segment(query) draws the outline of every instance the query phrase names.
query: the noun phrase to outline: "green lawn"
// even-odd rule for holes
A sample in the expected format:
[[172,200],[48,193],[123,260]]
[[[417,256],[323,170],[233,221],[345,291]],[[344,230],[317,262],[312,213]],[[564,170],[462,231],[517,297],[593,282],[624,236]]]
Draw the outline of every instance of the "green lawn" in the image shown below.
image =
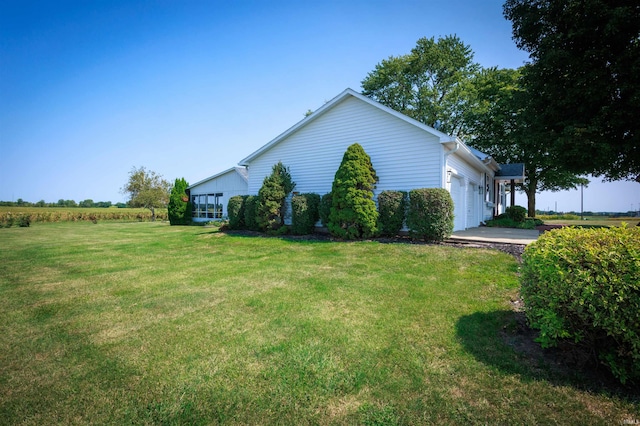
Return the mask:
[[514,326],[509,302],[517,293],[516,260],[501,252],[425,245],[305,241],[226,235],[204,227],[171,227],[162,223],[86,223],[45,224],[0,230],[0,424],[414,424],[616,424],[640,420],[639,402],[589,386],[577,375],[565,377],[538,360],[525,357],[503,342],[503,330]]

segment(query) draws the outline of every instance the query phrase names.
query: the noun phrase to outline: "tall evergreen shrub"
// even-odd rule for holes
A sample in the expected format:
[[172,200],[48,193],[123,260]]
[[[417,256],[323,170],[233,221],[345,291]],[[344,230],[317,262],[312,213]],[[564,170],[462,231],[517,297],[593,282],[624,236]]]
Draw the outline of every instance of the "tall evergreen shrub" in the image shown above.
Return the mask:
[[329,193],[325,194],[321,197],[321,200],[319,208],[319,214],[321,222],[324,227],[328,227],[330,211],[331,211],[332,199],[332,195],[330,191]]
[[273,231],[278,229],[284,224],[284,220],[286,209],[286,198],[295,187],[288,168],[283,165],[281,161],[273,166],[272,173],[264,179],[263,184],[258,193],[257,222],[261,229],[265,231]]
[[230,229],[240,230],[245,228],[245,201],[248,196],[234,196],[229,199],[228,203],[227,210],[229,221],[229,225]]
[[413,238],[422,239],[426,241],[439,242],[449,237],[453,231],[454,221],[454,206],[453,201],[449,192],[442,188],[425,188],[423,189],[416,189],[409,192],[409,206],[406,220],[410,233]]
[[398,234],[402,228],[405,220],[407,204],[407,192],[401,191],[382,191],[378,196],[379,226],[380,235],[390,236],[394,236]]
[[191,222],[191,210],[192,210],[190,201],[186,191],[189,185],[184,178],[176,178],[171,191],[168,206],[168,216],[171,225],[184,225]]
[[368,238],[377,234],[378,213],[373,198],[373,191],[378,180],[370,158],[360,144],[356,143],[348,147],[344,155],[340,166],[336,172],[332,188],[332,205],[329,217],[328,229],[333,236],[346,239]]
[[257,231],[261,230],[257,220],[258,196],[251,196],[247,196],[244,202],[244,223],[247,230]]
[[319,219],[319,207],[321,199],[319,195],[314,193],[305,193],[307,194],[294,195],[291,200],[292,210],[292,222],[291,233],[299,235],[304,235],[313,233],[315,226]]

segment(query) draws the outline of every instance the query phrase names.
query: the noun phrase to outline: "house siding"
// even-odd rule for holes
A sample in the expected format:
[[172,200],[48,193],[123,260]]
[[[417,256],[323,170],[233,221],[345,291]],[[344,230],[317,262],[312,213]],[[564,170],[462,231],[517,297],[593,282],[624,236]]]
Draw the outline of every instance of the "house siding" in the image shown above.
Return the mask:
[[271,173],[273,165],[280,161],[289,168],[296,185],[295,191],[302,193],[313,192],[321,195],[331,191],[332,183],[345,151],[352,143],[359,143],[370,157],[379,179],[375,195],[384,190],[406,190],[425,187],[440,187],[442,179],[441,161],[443,148],[438,138],[398,118],[353,97],[347,97],[324,114],[287,137],[251,161],[248,166],[249,172],[248,193],[257,195],[265,177]]
[[[455,208],[457,217],[455,230],[459,230],[478,226],[483,215],[483,209],[478,189],[482,182],[483,173],[472,165],[460,157],[457,153],[454,153],[447,158],[447,169],[451,171],[453,175],[460,179],[461,190],[462,192],[458,202],[463,204]],[[464,219],[459,216],[463,215]]]
[[[197,195],[222,193],[223,194],[219,199],[219,203],[222,204],[223,212],[222,214],[224,218],[228,217],[227,206],[229,198],[238,195],[246,195],[248,192],[247,181],[234,169],[228,172],[216,177],[190,187],[189,191],[191,196]],[[204,218],[193,218],[194,221],[206,221],[211,220]]]

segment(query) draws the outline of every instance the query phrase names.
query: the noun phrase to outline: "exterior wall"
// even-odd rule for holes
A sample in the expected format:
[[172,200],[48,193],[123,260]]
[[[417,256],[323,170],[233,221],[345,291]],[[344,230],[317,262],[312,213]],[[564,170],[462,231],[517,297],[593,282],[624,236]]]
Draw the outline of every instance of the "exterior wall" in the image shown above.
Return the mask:
[[[458,153],[454,153],[447,157],[446,171],[451,171],[452,179],[447,184],[447,188],[451,193],[453,184],[460,184],[460,194],[457,198],[462,205],[458,205],[454,206],[454,213],[456,217],[454,220],[454,230],[462,230],[468,228],[479,226],[481,220],[484,220],[485,212],[483,197],[484,192],[480,188],[484,182],[484,173],[477,169],[472,165],[465,161]],[[457,202],[454,198],[454,204]]]
[[[227,219],[227,205],[230,198],[237,195],[244,195],[248,194],[247,189],[247,182],[235,169],[216,177],[205,181],[190,188],[190,195],[193,199],[194,196],[208,194],[223,194],[218,197],[218,201],[222,206],[222,217]],[[211,218],[195,217],[192,219],[197,222],[204,222],[212,220]]]
[[302,193],[313,192],[322,195],[331,191],[333,179],[348,146],[359,142],[370,157],[379,179],[375,195],[384,190],[407,190],[425,187],[441,187],[442,177],[441,161],[443,148],[438,138],[375,107],[352,97],[347,97],[314,121],[309,123],[251,161],[248,167],[249,173],[248,194],[257,194],[265,177],[271,173],[273,165],[280,161],[289,168],[296,187],[294,191]]

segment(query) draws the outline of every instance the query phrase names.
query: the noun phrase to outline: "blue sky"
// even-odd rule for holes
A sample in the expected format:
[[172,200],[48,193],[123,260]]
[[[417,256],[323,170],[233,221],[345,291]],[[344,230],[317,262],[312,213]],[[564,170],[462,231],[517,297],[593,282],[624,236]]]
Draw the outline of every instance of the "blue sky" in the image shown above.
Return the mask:
[[[527,61],[527,55],[516,48],[512,40],[510,23],[502,17],[502,1],[487,0],[409,1],[97,1],[4,1],[0,2],[0,200],[54,201],[65,199],[119,202],[126,199],[120,192],[132,167],[144,166],[171,181],[182,176],[191,184],[228,168],[302,119],[305,111],[315,109],[348,87],[359,91],[362,79],[385,57],[408,53],[420,37],[437,37],[456,34],[472,48],[480,65],[515,68]],[[601,184],[596,179],[585,192],[585,211],[640,209],[640,185],[630,182]],[[540,194],[537,206],[579,211],[579,192]],[[518,195],[517,204],[526,205],[526,197]]]

